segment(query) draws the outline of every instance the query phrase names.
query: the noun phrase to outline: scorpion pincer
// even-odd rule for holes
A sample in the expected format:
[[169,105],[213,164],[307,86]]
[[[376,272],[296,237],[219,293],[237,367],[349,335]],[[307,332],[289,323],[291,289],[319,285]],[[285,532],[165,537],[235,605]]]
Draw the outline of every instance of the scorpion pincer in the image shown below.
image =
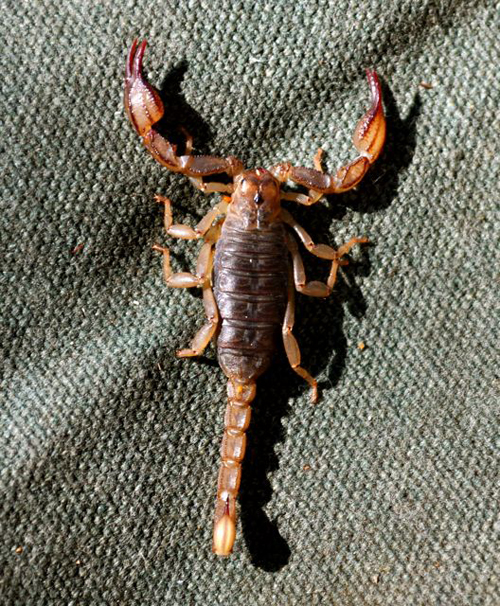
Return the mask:
[[[293,370],[310,384],[312,403],[317,401],[317,382],[301,365],[300,349],[293,334],[294,318],[294,291],[314,297],[327,297],[332,291],[339,267],[347,262],[344,257],[354,245],[369,242],[365,237],[355,237],[337,249],[323,244],[315,244],[309,235],[281,205],[282,199],[309,206],[318,202],[324,194],[342,193],[358,185],[383,148],[386,129],[379,81],[375,71],[366,70],[371,94],[371,106],[358,123],[352,140],[359,156],[333,174],[323,173],[320,149],[314,158],[314,168],[295,166],[288,162],[278,164],[269,169],[259,168],[247,171],[240,160],[232,156],[225,158],[192,154],[192,137],[184,131],[186,139],[184,155],[177,155],[177,148],[157,130],[156,125],[164,114],[164,107],[158,91],[143,77],[142,64],[146,43],[135,40],[127,58],[124,99],[126,111],[133,126],[154,158],[172,171],[186,175],[195,187],[206,193],[218,192],[225,194],[194,228],[173,223],[170,199],[160,196],[155,196],[164,206],[164,224],[167,235],[178,238],[203,241],[194,273],[172,273],[168,248],[155,245],[155,249],[163,253],[163,274],[168,286],[176,288],[201,288],[207,321],[194,337],[189,348],[176,352],[179,357],[200,356],[210,341],[216,338],[219,363],[227,378],[228,402],[225,415],[214,522],[213,553],[224,556],[231,554],[236,534],[236,504],[251,412],[250,405],[256,394],[256,379],[269,367],[280,328],[287,357]],[[296,237],[310,253],[328,261],[331,268],[326,282],[307,281]],[[204,182],[203,177],[224,173],[232,178],[232,183]],[[281,188],[289,180],[306,188],[308,193],[286,192]]]

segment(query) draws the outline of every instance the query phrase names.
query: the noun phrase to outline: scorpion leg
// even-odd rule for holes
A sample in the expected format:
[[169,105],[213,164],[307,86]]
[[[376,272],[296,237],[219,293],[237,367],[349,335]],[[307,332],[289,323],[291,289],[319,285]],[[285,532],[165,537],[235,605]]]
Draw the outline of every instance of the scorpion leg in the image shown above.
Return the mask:
[[201,191],[206,194],[218,192],[223,192],[231,194],[234,190],[233,184],[225,184],[217,182],[204,182],[201,177],[190,177],[189,179],[194,186]]
[[317,386],[317,381],[300,365],[301,359],[300,350],[297,341],[292,332],[294,324],[295,310],[295,303],[294,290],[292,277],[290,275],[288,289],[288,301],[282,330],[284,347],[289,362],[293,370],[300,376],[308,382],[311,387],[311,403],[316,403],[318,397]]
[[331,291],[335,283],[339,266],[347,265],[348,261],[341,258],[347,254],[354,245],[367,243],[370,241],[365,237],[354,237],[346,243],[341,246],[337,250],[325,244],[315,244],[309,235],[305,230],[293,217],[288,211],[282,209],[281,214],[282,220],[293,229],[307,250],[316,256],[323,259],[332,260],[332,265],[329,277],[326,284]]
[[171,272],[168,249],[157,245],[152,246],[154,249],[164,253],[164,277],[168,286],[176,288],[181,288],[202,287],[204,307],[208,322],[201,327],[193,338],[189,348],[179,350],[175,353],[179,357],[192,357],[201,355],[214,335],[216,331],[219,320],[219,316],[216,302],[213,293],[210,281],[213,256],[213,244],[207,241],[202,248],[198,258],[196,275],[185,272],[174,274]]
[[[167,286],[174,288],[182,288],[203,287],[205,280],[205,276],[200,276],[187,272],[173,273],[171,268],[170,259],[170,252],[168,248],[155,244],[152,249],[163,253],[163,275]],[[201,256],[204,251],[203,247],[199,255]]]
[[155,200],[164,205],[164,225],[166,233],[171,236],[182,239],[191,240],[198,239],[205,236],[205,235],[218,215],[226,214],[228,203],[224,200],[211,209],[194,228],[186,225],[178,224],[173,224],[172,211],[171,209],[172,203],[170,199],[160,195],[156,195]]
[[368,238],[353,238],[337,250],[325,245],[315,245],[309,235],[291,216],[287,211],[282,210],[282,219],[295,230],[301,240],[309,251],[319,257],[333,261],[327,283],[316,281],[307,282],[303,262],[299,252],[297,244],[294,238],[287,234],[287,245],[292,258],[292,269],[288,287],[288,301],[282,331],[285,350],[292,369],[309,383],[312,389],[311,396],[312,403],[317,402],[317,381],[300,365],[301,359],[299,346],[292,332],[295,312],[294,289],[306,295],[318,297],[326,297],[330,295],[335,283],[339,266],[347,264],[347,261],[342,259],[355,244],[368,242]]
[[357,244],[363,244],[369,242],[368,238],[364,237],[354,237],[346,243],[340,246],[337,250],[337,258],[333,260],[329,276],[327,280],[327,285],[332,290],[337,278],[338,267],[348,265],[348,261],[341,258],[348,253],[351,248]]
[[282,195],[283,199],[292,200],[301,204],[310,205],[318,201],[323,194],[341,193],[349,190],[358,185],[368,170],[369,166],[375,161],[381,152],[385,141],[386,125],[382,105],[382,94],[380,84],[376,72],[372,70],[366,70],[371,93],[371,106],[358,123],[353,138],[354,145],[359,153],[358,157],[347,165],[340,168],[335,175],[326,174],[318,169],[319,162],[315,161],[315,168],[295,167],[286,162],[272,167],[271,172],[281,182],[292,181],[309,188],[309,195],[288,192]]
[[171,269],[169,248],[154,244],[153,249],[163,253],[163,268],[164,278],[167,285],[176,288],[187,288],[199,286],[203,286],[205,276],[208,272],[206,263],[211,254],[211,247],[218,237],[219,227],[212,225],[217,216],[226,212],[227,205],[225,201],[220,202],[205,215],[195,228],[180,224],[173,224],[170,198],[158,195],[154,198],[160,203],[164,204],[164,225],[166,233],[173,237],[190,240],[204,238],[206,243],[200,252],[197,275],[185,272],[173,274]]
[[194,337],[189,348],[178,350],[176,353],[177,357],[193,357],[201,355],[215,334],[219,321],[219,316],[216,302],[210,284],[206,284],[203,288],[203,299],[205,312],[208,322],[201,327]]
[[215,333],[219,320],[217,307],[211,286],[211,278],[213,258],[213,246],[219,236],[222,221],[212,225],[218,215],[225,212],[228,203],[222,201],[207,213],[194,229],[185,225],[172,225],[171,201],[167,198],[157,195],[156,200],[164,205],[165,210],[164,217],[165,230],[170,236],[186,239],[198,239],[203,237],[205,242],[201,249],[198,257],[196,275],[185,272],[173,274],[170,265],[170,253],[168,248],[156,245],[152,247],[164,254],[164,277],[168,286],[180,288],[203,287],[203,298],[205,311],[208,321],[196,334],[191,343],[190,348],[183,349],[176,352],[177,357],[191,357],[201,355]]
[[[243,169],[241,161],[234,157],[221,158],[203,155],[191,155],[192,139],[186,132],[186,153],[181,156],[177,156],[177,147],[161,135],[156,126],[164,114],[164,106],[158,90],[147,81],[143,74],[142,63],[147,41],[139,43],[135,39],[129,51],[126,66],[124,103],[127,114],[137,133],[141,136],[146,147],[157,161],[171,170],[197,179],[201,182],[203,176],[224,173],[233,176],[240,173]],[[229,191],[227,185],[211,183],[211,191]]]
[[306,282],[306,276],[303,262],[299,252],[297,244],[294,238],[287,235],[287,245],[292,258],[293,272],[293,280],[296,290],[303,294],[315,297],[320,297],[324,298],[330,295],[332,289],[325,282],[315,281]]
[[219,236],[221,221],[208,230],[205,236],[205,243],[202,248],[198,258],[196,275],[203,280],[203,300],[205,312],[208,321],[198,331],[194,337],[189,348],[179,350],[175,353],[179,357],[193,357],[201,355],[213,337],[216,332],[219,321],[219,315],[211,284],[212,269],[214,252],[213,247]]

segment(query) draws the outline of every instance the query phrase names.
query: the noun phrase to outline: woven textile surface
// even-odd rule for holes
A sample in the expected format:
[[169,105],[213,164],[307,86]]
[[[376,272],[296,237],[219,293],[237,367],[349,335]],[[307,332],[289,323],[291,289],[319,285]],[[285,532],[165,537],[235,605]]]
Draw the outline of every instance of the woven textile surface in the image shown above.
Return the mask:
[[[3,388],[0,412],[0,604],[280,605],[500,605],[498,428],[499,424],[498,328],[499,156],[499,4],[493,1],[427,0],[205,2],[3,0],[0,111],[3,125],[1,191]],[[248,168],[286,161],[309,166],[318,147],[325,149],[325,166],[332,172],[355,156],[351,134],[370,97],[363,68],[374,67],[382,77],[388,132],[385,151],[358,189],[309,208],[286,205],[316,241],[338,246],[353,236],[368,235],[372,244],[354,249],[332,296],[326,300],[298,296],[296,329],[304,366],[320,381],[320,402],[310,406],[308,386],[291,371],[282,352],[258,385],[241,488],[237,544],[233,556],[221,560],[211,554],[212,518],[226,388],[211,346],[200,361],[175,359],[175,349],[185,347],[204,319],[197,293],[165,288],[160,257],[151,244],[169,242],[176,272],[194,267],[198,244],[166,239],[156,193],[172,197],[175,222],[194,225],[219,198],[195,191],[187,179],[155,164],[126,120],[121,102],[126,51],[136,36],[148,39],[145,73],[164,93],[171,123],[191,131],[197,152],[241,157]],[[308,276],[324,280],[328,265],[304,252]]]

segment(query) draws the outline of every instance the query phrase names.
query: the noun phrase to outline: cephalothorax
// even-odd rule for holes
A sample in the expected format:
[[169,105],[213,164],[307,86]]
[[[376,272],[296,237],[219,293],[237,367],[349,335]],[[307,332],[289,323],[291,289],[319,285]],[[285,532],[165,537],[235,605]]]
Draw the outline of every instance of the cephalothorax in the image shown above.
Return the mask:
[[[178,156],[176,148],[154,127],[165,113],[158,91],[143,77],[142,64],[146,43],[134,41],[127,60],[125,84],[125,107],[130,121],[155,159],[171,170],[188,176],[194,186],[206,193],[219,192],[225,194],[222,201],[209,211],[196,227],[172,224],[171,201],[161,196],[156,199],[163,204],[165,229],[170,236],[188,240],[203,239],[195,273],[172,273],[168,248],[155,245],[155,249],[163,253],[165,282],[173,288],[201,287],[207,322],[196,334],[189,348],[176,352],[179,357],[199,356],[214,337],[217,341],[218,360],[228,379],[228,396],[215,512],[213,550],[217,555],[230,555],[236,535],[236,503],[246,442],[245,432],[250,422],[250,404],[255,396],[255,381],[270,365],[277,334],[281,331],[286,354],[293,370],[310,384],[312,402],[317,401],[317,381],[302,367],[298,344],[292,333],[294,322],[294,290],[314,297],[327,297],[331,292],[340,266],[346,263],[343,258],[355,244],[368,242],[367,238],[353,238],[336,250],[328,245],[314,243],[308,234],[281,205],[281,199],[308,205],[318,202],[324,194],[340,193],[355,187],[381,152],[385,138],[385,121],[381,100],[381,88],[375,71],[366,70],[371,93],[371,106],[358,123],[353,137],[358,157],[332,175],[324,173],[321,166],[321,149],[314,158],[314,168],[297,167],[287,162],[265,169],[245,170],[242,162],[234,157],[223,158],[192,155],[192,138],[186,133],[185,154]],[[332,263],[327,282],[307,281],[295,234],[309,252]],[[282,187],[288,180],[308,188],[307,194],[283,191]],[[233,178],[232,183],[204,182],[203,177],[224,173]]]

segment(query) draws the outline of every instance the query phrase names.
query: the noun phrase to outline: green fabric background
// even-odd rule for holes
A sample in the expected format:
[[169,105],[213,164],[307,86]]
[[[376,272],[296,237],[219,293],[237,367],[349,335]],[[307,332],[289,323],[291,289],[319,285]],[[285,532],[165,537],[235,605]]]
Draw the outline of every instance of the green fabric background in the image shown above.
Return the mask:
[[[102,2],[3,0],[1,29],[2,209],[4,349],[3,403],[1,407],[0,604],[283,605],[500,605],[498,419],[498,223],[500,160],[498,1],[254,1]],[[203,362],[176,360],[174,350],[185,345],[202,321],[201,301],[190,292],[167,289],[162,282],[160,257],[150,246],[166,240],[155,192],[173,197],[176,221],[194,224],[215,201],[194,190],[186,178],[168,172],[152,160],[127,122],[122,107],[122,81],[127,47],[136,35],[149,39],[145,68],[154,84],[164,83],[171,124],[187,126],[199,151],[240,156],[249,167],[289,160],[308,165],[321,144],[330,171],[355,156],[350,137],[369,97],[363,69],[373,65],[383,78],[388,124],[387,150],[359,189],[309,209],[287,205],[317,241],[338,245],[355,235],[369,235],[373,245],[355,252],[335,294],[327,301],[298,298],[297,329],[305,366],[320,380],[321,402],[311,407],[307,386],[292,373],[282,355],[259,384],[242,487],[238,541],[233,557],[223,560],[211,555],[211,525],[226,386],[211,349]],[[176,269],[193,267],[197,244],[171,242]],[[324,277],[327,269],[322,261],[306,259],[310,277]]]

